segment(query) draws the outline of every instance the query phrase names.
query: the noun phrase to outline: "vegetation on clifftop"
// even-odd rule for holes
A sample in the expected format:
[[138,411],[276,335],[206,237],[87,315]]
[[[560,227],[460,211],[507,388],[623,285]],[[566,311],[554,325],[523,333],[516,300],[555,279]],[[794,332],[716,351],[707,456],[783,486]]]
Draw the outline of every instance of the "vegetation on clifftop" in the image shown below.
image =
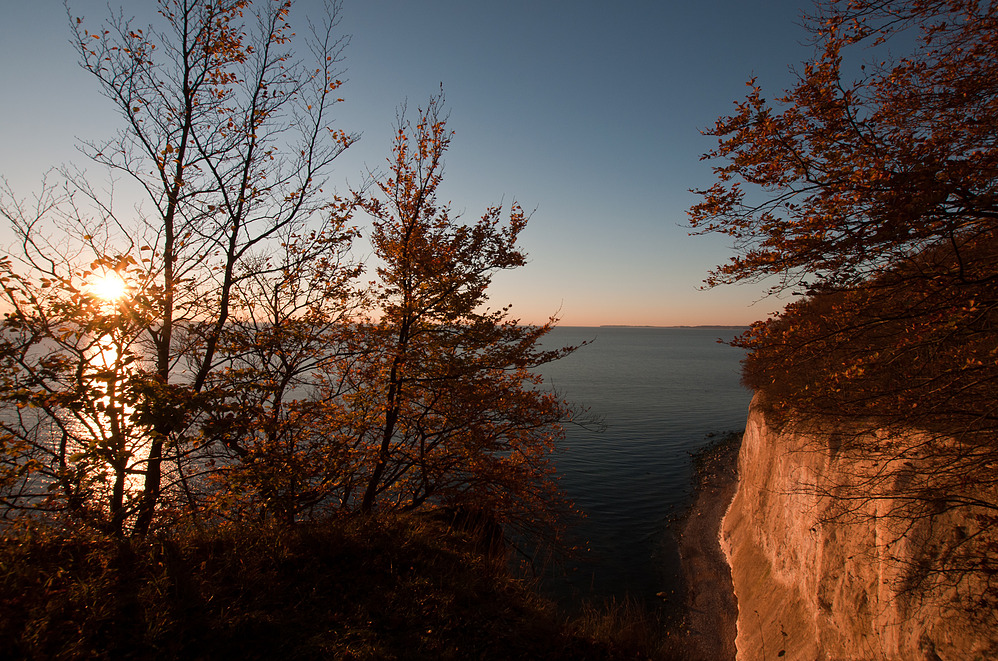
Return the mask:
[[121,539],[79,530],[69,534],[40,529],[5,536],[0,545],[0,658],[50,659],[191,658],[288,659],[616,659],[622,660],[684,658],[667,651],[667,641],[654,619],[628,608],[588,609],[569,622],[533,590],[532,582],[509,573],[505,554],[476,551],[476,532],[452,529],[429,516],[349,517],[296,527],[237,525],[206,531],[188,531],[137,539]]
[[[335,159],[360,137],[334,126],[347,36],[339,33],[339,1],[312,4],[310,17],[292,0],[161,0],[151,27],[112,9],[102,25],[68,16],[80,64],[120,114],[121,132],[105,142],[80,142],[90,170],[63,168],[44,181],[33,199],[0,185],[0,212],[15,240],[0,256],[0,564],[0,654],[41,658],[427,658],[634,658],[627,627],[601,641],[583,631],[615,618],[591,617],[586,625],[566,624],[498,561],[432,520],[428,513],[454,511],[496,529],[556,547],[570,505],[558,489],[550,456],[579,411],[542,384],[537,368],[574,350],[541,345],[556,320],[528,326],[488,298],[494,274],[527,263],[518,239],[529,218],[517,203],[490,206],[469,222],[438,197],[450,136],[442,91],[412,113],[400,108],[386,168],[369,173],[359,190],[334,192],[329,181]],[[350,250],[368,221],[369,263],[361,263]]]
[[[293,32],[291,0],[164,0],[153,28],[139,28],[121,11],[96,28],[79,18],[71,23],[81,65],[121,114],[122,131],[107,143],[83,143],[82,150],[99,168],[128,182],[145,206],[121,208],[93,174],[64,170],[60,184],[46,182],[34,205],[0,186],[0,211],[17,240],[0,260],[0,516],[56,520],[114,535],[134,535],[228,521],[274,521],[289,525],[350,512],[411,511],[438,505],[484,512],[501,525],[556,538],[561,514],[571,509],[553,481],[551,455],[577,410],[541,384],[537,368],[574,350],[540,345],[556,321],[528,326],[488,298],[494,274],[527,263],[518,239],[529,218],[517,204],[492,206],[468,222],[437,196],[451,139],[442,91],[413,113],[400,109],[388,164],[349,194],[326,190],[333,162],[357,138],[333,126],[345,36],[338,34],[339,2],[320,3],[314,17],[294,16],[308,30]],[[370,264],[361,264],[350,248],[361,235],[354,218],[369,220]]]
[[705,158],[719,160],[715,181],[689,213],[695,231],[721,233],[734,239],[738,253],[710,275],[709,286],[768,277],[774,291],[802,296],[773,317],[756,323],[735,343],[748,349],[744,375],[746,384],[767,394],[773,413],[804,418],[823,413],[854,422],[860,433],[838,435],[828,447],[861,455],[877,467],[857,490],[836,492],[836,497],[852,503],[885,498],[904,505],[886,513],[911,528],[930,525],[943,512],[961,511],[966,525],[954,529],[944,548],[931,548],[910,568],[911,586],[929,578],[974,587],[965,591],[967,608],[998,608],[998,195],[998,4],[968,0],[823,0],[806,19],[816,54],[798,70],[794,86],[770,101],[756,83],[733,115],[719,119],[710,131],[718,144]]

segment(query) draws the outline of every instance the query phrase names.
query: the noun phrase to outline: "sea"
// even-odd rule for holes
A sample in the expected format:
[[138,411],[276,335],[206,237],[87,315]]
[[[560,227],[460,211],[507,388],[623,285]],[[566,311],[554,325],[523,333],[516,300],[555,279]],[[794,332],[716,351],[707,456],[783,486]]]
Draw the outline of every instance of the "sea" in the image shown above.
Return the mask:
[[554,460],[562,489],[585,516],[570,529],[570,537],[584,549],[578,557],[554,563],[542,572],[548,592],[564,605],[628,600],[655,607],[681,602],[684,589],[677,547],[676,521],[689,506],[693,495],[692,455],[726,433],[743,431],[752,392],[740,385],[740,363],[744,351],[725,343],[742,332],[737,328],[557,327],[544,339],[544,347],[586,344],[569,356],[539,369],[547,387],[554,388],[563,398],[602,419],[601,427],[568,425],[564,443]]

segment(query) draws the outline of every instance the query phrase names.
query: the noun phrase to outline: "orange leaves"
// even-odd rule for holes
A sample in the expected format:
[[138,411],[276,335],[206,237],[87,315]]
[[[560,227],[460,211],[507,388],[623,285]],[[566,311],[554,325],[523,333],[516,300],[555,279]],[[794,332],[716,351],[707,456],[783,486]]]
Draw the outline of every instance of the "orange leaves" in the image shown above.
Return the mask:
[[[995,182],[990,166],[969,166],[977,154],[988,154],[987,163],[998,162],[998,152],[988,133],[998,122],[998,108],[967,101],[994,97],[998,72],[993,56],[998,38],[986,25],[993,23],[997,9],[963,1],[939,4],[873,3],[864,1],[831,3],[825,22],[811,24],[821,46],[817,57],[805,65],[796,82],[774,105],[766,102],[754,78],[748,82],[750,91],[731,116],[719,118],[708,134],[718,138],[717,146],[703,158],[726,161],[715,167],[716,185],[696,191],[702,198],[689,212],[691,226],[699,232],[721,232],[737,238],[735,262],[715,271],[708,282],[713,285],[779,272],[783,289],[802,284],[814,270],[830,283],[852,282],[876,273],[896,256],[970,227],[976,232],[988,226],[990,190]],[[870,37],[885,38],[910,25],[933,38],[917,45],[911,55],[862,68],[860,79],[851,82],[843,70],[845,56]],[[739,185],[754,187],[747,197]],[[974,15],[974,21],[953,18]]]
[[388,174],[374,181],[376,194],[359,196],[358,205],[373,218],[372,242],[382,263],[371,296],[378,304],[377,321],[358,327],[355,336],[365,348],[355,376],[357,395],[351,401],[376,415],[363,418],[370,428],[354,436],[369,439],[370,454],[377,459],[367,475],[362,509],[386,502],[412,508],[427,500],[485,505],[509,519],[535,515],[515,510],[515,502],[548,513],[559,499],[549,477],[548,453],[571,409],[565,403],[533,386],[538,377],[526,369],[554,360],[571,350],[544,352],[537,346],[547,329],[521,326],[507,319],[508,306],[497,312],[484,309],[492,273],[524,264],[525,258],[515,245],[528,217],[514,202],[504,223],[502,207],[489,207],[475,223],[460,223],[436,197],[443,175],[443,159],[452,135],[446,128],[442,96],[435,96],[412,123],[401,110]]
[[[967,484],[990,480],[998,463],[995,403],[998,399],[998,341],[998,255],[996,207],[998,148],[993,138],[998,121],[997,5],[960,0],[945,3],[853,0],[827,3],[827,23],[811,22],[819,54],[803,68],[794,85],[774,102],[766,103],[756,83],[730,116],[720,118],[709,132],[718,142],[704,158],[717,161],[713,186],[695,191],[701,198],[688,212],[694,231],[721,233],[734,238],[736,255],[709,273],[708,286],[773,275],[771,291],[805,294],[768,320],[757,322],[734,343],[747,349],[742,379],[781,414],[801,419],[823,414],[873,430],[915,429],[947,436],[949,445],[935,459],[953,471],[934,486],[934,493],[956,493]],[[858,62],[907,44],[915,44],[906,57]],[[907,27],[922,33],[923,40],[894,39]]]
[[[431,499],[473,498],[479,504],[515,501],[543,508],[552,492],[545,461],[568,405],[532,387],[537,377],[526,370],[567,353],[537,348],[546,328],[530,329],[485,306],[492,273],[525,262],[516,242],[528,219],[520,205],[488,208],[478,220],[464,224],[437,197],[450,138],[440,96],[434,98],[414,123],[400,122],[389,171],[358,204],[375,218],[374,248],[383,262],[380,283],[358,293],[354,284],[362,269],[345,252],[357,229],[348,226],[353,201],[322,198],[320,186],[332,161],[356,136],[329,127],[329,110],[342,83],[332,65],[340,60],[330,15],[328,34],[316,34],[314,62],[298,62],[283,44],[292,34],[286,21],[290,4],[163,0],[158,38],[169,40],[160,51],[125,20],[112,16],[109,31],[79,40],[85,64],[128,118],[122,140],[93,152],[99,162],[129,172],[149,194],[143,229],[124,253],[101,253],[102,235],[82,239],[92,258],[65,278],[0,279],[6,299],[26,313],[6,320],[12,334],[74,344],[76,366],[86,364],[89,338],[127,338],[120,362],[149,373],[101,372],[100,389],[125,388],[136,413],[126,419],[120,402],[106,404],[100,415],[116,415],[143,444],[135,465],[117,475],[143,479],[124,517],[143,533],[161,511],[232,505],[226,516],[274,514],[287,521],[325,507],[357,507],[368,490],[377,502],[414,507]],[[104,272],[116,272],[127,284],[127,297],[88,295],[81,282]],[[50,359],[33,378],[63,377],[73,370]],[[97,417],[89,432],[94,439],[110,435]],[[0,352],[12,360],[2,378],[13,380],[19,356]],[[60,408],[51,419],[59,423],[76,412]],[[300,76],[316,70],[323,78]]]
[[[912,258],[911,262],[848,290],[823,292],[790,305],[781,315],[755,325],[737,342],[750,350],[745,365],[746,384],[763,390],[797,411],[823,411],[833,415],[876,416],[882,423],[958,429],[968,438],[995,434],[995,426],[988,414],[998,394],[998,377],[995,373],[996,344],[989,329],[998,321],[998,292],[992,278],[980,277],[998,265],[996,246],[985,242],[978,245],[964,244],[958,252],[944,245]],[[945,276],[961,260],[967,269],[964,282]],[[917,407],[920,412],[918,420],[900,413]]]

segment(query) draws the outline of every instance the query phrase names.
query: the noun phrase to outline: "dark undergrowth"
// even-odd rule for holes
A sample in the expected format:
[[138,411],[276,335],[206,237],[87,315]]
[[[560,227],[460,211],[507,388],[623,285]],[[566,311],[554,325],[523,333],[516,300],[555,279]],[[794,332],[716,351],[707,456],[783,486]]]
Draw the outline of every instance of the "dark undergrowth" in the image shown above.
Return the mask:
[[236,526],[142,540],[118,539],[43,529],[7,531],[0,546],[0,657],[14,659],[493,659],[682,659],[654,617],[630,605],[586,609],[569,621],[535,591],[532,583],[511,573],[504,557],[477,552],[468,536],[421,516],[346,518],[292,528]]

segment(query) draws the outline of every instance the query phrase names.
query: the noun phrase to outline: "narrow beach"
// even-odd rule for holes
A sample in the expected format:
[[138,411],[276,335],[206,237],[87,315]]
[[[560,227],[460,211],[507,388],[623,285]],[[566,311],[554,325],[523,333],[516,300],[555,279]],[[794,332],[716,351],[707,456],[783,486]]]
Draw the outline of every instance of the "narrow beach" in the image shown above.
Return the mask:
[[730,570],[719,544],[719,534],[721,521],[734,495],[737,484],[737,459],[740,443],[740,439],[707,449],[698,456],[696,497],[687,518],[682,524],[679,547],[687,589],[685,625],[689,658],[721,661],[734,660],[737,611]]

